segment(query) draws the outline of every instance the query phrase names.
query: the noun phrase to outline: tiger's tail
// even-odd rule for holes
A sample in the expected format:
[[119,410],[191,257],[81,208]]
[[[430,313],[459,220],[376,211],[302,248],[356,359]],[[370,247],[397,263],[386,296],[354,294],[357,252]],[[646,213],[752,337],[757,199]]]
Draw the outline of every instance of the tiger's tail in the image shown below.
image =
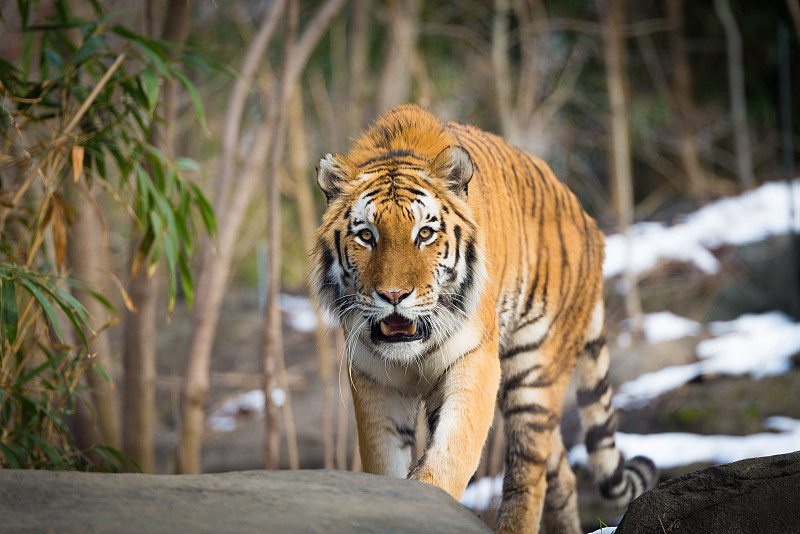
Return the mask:
[[606,341],[604,305],[599,301],[595,309],[584,347],[578,357],[577,365],[578,393],[578,405],[588,457],[588,466],[603,498],[615,507],[623,507],[654,485],[658,477],[658,471],[652,460],[643,456],[637,456],[626,461],[615,445],[616,420],[612,402],[612,390],[609,377],[610,357]]

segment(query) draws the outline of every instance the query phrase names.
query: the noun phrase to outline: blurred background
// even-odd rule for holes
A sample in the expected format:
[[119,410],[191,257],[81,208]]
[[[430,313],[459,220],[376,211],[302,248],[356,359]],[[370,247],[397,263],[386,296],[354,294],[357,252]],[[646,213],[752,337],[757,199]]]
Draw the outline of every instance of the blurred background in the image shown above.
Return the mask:
[[[418,0],[237,1],[0,0],[0,309],[0,467],[129,470],[189,473],[258,468],[360,468],[340,335],[325,329],[304,285],[313,235],[326,202],[315,184],[315,165],[326,152],[346,152],[361,130],[395,104],[417,102],[444,120],[470,123],[499,135],[546,160],[606,232],[608,325],[623,452],[652,455],[667,478],[703,465],[800,448],[800,263],[800,186],[795,181],[800,119],[800,1],[685,0],[513,0],[441,2]],[[502,464],[502,423],[498,418],[465,503],[491,520]],[[613,523],[618,511],[603,508],[593,494],[578,445],[570,452],[581,483],[586,528]],[[569,447],[582,441],[570,393],[562,426]]]

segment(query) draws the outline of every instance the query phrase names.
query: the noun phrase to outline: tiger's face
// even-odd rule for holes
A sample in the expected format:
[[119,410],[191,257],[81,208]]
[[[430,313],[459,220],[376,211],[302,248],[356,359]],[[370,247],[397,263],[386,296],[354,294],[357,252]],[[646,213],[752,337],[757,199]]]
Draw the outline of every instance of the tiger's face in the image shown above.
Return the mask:
[[466,202],[466,187],[472,172],[472,163],[464,149],[450,147],[431,163],[389,157],[358,169],[342,155],[327,156],[320,163],[318,181],[330,202],[318,235],[311,283],[320,304],[347,328],[349,342],[358,342],[388,360],[402,362],[412,360],[443,344],[476,308],[485,272],[474,222]]

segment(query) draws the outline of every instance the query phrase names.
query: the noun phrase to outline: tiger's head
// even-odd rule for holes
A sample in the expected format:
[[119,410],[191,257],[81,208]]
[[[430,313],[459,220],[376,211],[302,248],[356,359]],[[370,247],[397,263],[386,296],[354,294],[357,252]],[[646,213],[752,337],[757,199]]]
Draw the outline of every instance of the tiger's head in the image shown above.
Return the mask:
[[311,278],[312,289],[323,309],[347,329],[349,343],[360,343],[389,361],[408,362],[442,345],[476,309],[485,277],[483,249],[471,211],[466,202],[468,185],[475,169],[469,155],[461,146],[444,147],[432,161],[408,151],[388,151],[358,166],[345,156],[328,154],[319,163],[317,181],[328,200],[328,207],[317,235]]

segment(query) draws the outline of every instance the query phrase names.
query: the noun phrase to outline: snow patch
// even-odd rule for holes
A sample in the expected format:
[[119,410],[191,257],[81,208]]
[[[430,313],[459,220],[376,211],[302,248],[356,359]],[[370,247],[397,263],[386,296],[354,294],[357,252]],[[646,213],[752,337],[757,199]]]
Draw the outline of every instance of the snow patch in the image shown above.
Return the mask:
[[792,366],[791,357],[800,351],[800,325],[781,312],[770,312],[758,315],[745,315],[733,321],[715,322],[710,325],[711,332],[719,336],[700,342],[695,351],[700,361],[691,364],[667,367],[658,371],[647,373],[621,385],[613,400],[615,407],[627,409],[641,407],[651,400],[666,392],[681,386],[702,375],[728,375],[732,376],[749,375],[755,379],[787,372]]
[[314,332],[318,323],[318,318],[312,302],[309,298],[296,296],[285,294],[280,294],[279,301],[280,310],[287,314],[287,319],[290,327],[300,332],[307,333]]
[[691,263],[709,275],[718,271],[719,262],[711,251],[725,245],[742,245],[760,241],[770,236],[788,234],[791,230],[800,231],[800,220],[792,221],[792,194],[796,205],[800,205],[800,180],[795,180],[792,184],[772,182],[736,197],[718,200],[685,217],[681,223],[671,226],[653,222],[643,222],[631,226],[627,237],[619,233],[606,237],[606,253],[603,271],[606,279],[623,274],[627,263],[637,275],[646,272],[657,266],[661,262],[670,260]]
[[[768,456],[793,452],[800,446],[800,421],[786,417],[769,417],[765,422],[766,429],[775,431],[742,436],[718,435],[702,435],[686,433],[669,433],[644,435],[619,433],[615,435],[616,447],[628,458],[643,454],[652,459],[659,468],[671,468],[697,463],[723,464],[751,458]],[[586,465],[588,456],[584,444],[574,446],[569,452],[569,460],[572,465]]]
[[697,335],[702,330],[702,325],[695,321],[675,315],[670,312],[659,312],[645,315],[643,319],[644,333],[646,340],[652,344],[670,341]]
[[230,432],[236,429],[238,420],[245,417],[263,417],[264,411],[264,402],[265,398],[263,390],[252,390],[226,400],[220,407],[209,415],[206,422],[208,428],[213,431],[222,432]]

